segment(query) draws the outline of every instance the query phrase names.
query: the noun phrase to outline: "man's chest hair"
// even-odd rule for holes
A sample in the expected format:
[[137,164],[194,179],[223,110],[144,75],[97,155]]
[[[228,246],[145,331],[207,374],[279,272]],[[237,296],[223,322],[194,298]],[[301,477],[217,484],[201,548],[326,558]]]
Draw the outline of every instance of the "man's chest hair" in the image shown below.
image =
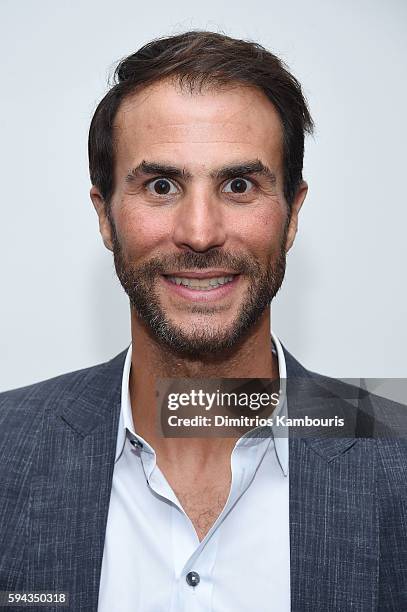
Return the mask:
[[225,506],[230,490],[230,481],[226,482],[209,485],[199,486],[199,483],[193,487],[174,488],[174,491],[183,509],[190,519],[194,526],[200,541],[202,540],[215,522]]

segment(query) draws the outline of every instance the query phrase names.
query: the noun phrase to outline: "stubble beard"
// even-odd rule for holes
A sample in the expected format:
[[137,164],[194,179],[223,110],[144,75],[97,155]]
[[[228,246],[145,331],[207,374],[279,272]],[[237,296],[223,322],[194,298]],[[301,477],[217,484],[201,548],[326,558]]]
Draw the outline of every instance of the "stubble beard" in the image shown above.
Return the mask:
[[[139,318],[146,326],[156,341],[180,357],[199,358],[203,356],[214,356],[233,348],[236,344],[247,336],[277,293],[283,282],[286,266],[286,257],[285,244],[288,226],[287,221],[277,256],[266,266],[262,265],[252,256],[228,253],[216,248],[206,252],[187,251],[177,254],[151,258],[147,261],[138,265],[128,261],[124,254],[113,223],[111,220],[114,261],[116,272],[122,286],[129,298],[131,305]],[[216,268],[232,270],[246,276],[250,282],[238,313],[229,325],[214,326],[211,322],[211,317],[220,309],[215,306],[193,304],[189,308],[190,315],[199,314],[208,321],[198,325],[191,325],[187,331],[169,319],[164,310],[155,289],[157,278],[171,270],[202,270],[209,268]]]

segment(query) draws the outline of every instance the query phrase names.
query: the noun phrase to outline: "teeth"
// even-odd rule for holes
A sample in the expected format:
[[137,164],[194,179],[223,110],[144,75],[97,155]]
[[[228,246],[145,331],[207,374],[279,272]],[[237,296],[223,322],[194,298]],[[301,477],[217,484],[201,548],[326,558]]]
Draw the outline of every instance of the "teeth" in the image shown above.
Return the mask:
[[177,285],[181,285],[198,290],[210,290],[216,288],[233,280],[233,276],[210,278],[205,279],[191,278],[180,277],[172,276],[166,277],[172,282]]

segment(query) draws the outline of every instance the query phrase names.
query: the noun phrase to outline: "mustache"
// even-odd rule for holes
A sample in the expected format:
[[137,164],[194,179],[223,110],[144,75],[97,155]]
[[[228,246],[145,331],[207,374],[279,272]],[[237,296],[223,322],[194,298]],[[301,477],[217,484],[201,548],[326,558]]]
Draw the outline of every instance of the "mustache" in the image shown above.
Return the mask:
[[205,252],[186,251],[182,253],[176,254],[156,256],[151,258],[147,261],[138,265],[134,270],[146,278],[150,278],[171,272],[172,274],[186,269],[191,270],[200,270],[214,267],[219,268],[225,268],[235,273],[251,275],[255,275],[259,274],[261,267],[258,261],[253,257],[246,255],[240,255],[219,250],[220,249],[215,249]]

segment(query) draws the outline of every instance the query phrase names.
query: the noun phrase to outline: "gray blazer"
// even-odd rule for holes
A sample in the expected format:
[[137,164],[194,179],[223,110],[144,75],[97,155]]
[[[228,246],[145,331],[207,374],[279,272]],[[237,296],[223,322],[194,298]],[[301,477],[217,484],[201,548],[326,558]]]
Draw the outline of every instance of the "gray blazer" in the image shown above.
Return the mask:
[[[67,609],[54,606],[23,608],[27,610],[64,610],[96,612],[106,525],[113,471],[120,404],[122,370],[125,356],[125,351],[109,362],[0,395],[0,591],[66,591],[70,597]],[[407,612],[407,440],[390,436],[372,437],[372,397],[366,397],[354,409],[356,430],[346,437],[289,437],[290,492],[291,595],[293,612]],[[342,386],[337,394],[334,380],[309,372],[286,351],[289,409],[301,414],[307,404],[307,387],[316,385],[323,393],[307,407],[347,407],[352,404],[342,399]],[[300,381],[296,390],[292,383],[293,379]]]

